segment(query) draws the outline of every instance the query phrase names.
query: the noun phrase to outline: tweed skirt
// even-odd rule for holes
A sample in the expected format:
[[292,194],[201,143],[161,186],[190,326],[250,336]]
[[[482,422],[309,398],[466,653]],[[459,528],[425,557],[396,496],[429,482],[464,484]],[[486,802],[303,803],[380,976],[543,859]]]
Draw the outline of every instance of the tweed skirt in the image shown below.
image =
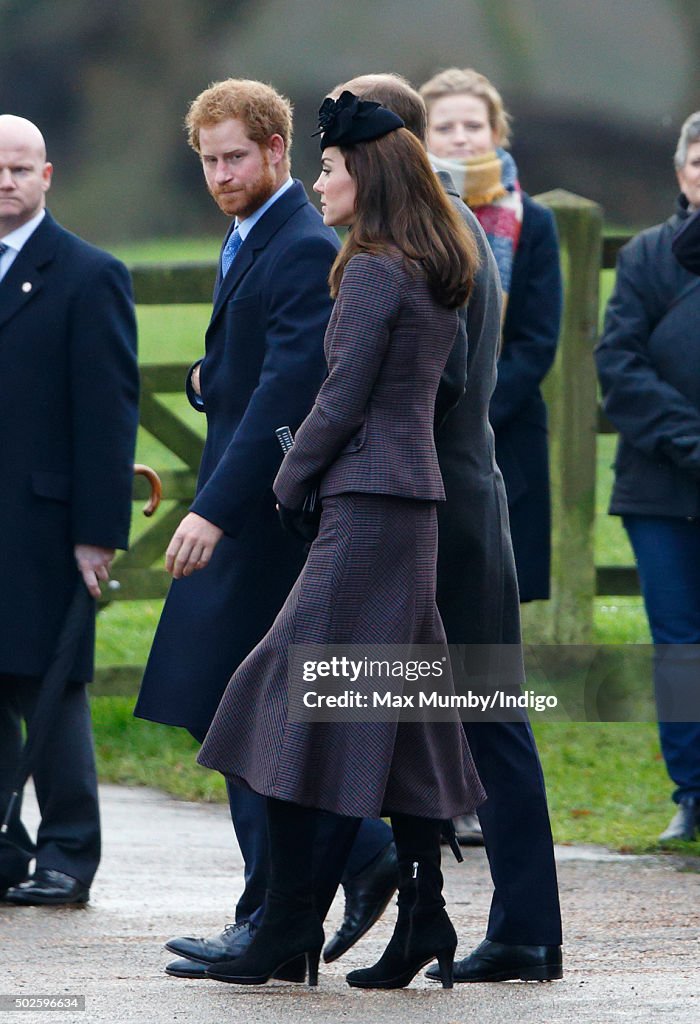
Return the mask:
[[373,494],[350,493],[324,498],[319,534],[311,547],[307,562],[269,632],[235,671],[224,694],[197,760],[260,794],[350,816],[374,817],[395,812],[430,818],[447,818],[474,810],[485,798],[460,721],[376,722],[301,722],[288,720],[288,649],[290,644],[446,644],[445,634],[435,601],[437,522],[435,503]]

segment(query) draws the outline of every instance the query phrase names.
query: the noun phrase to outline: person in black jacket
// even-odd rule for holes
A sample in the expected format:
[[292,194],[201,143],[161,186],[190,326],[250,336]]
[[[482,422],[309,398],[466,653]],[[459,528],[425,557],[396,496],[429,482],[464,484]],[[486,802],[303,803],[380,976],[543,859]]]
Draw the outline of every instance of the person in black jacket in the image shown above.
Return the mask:
[[635,553],[645,605],[654,644],[654,674],[661,746],[666,766],[676,787],[673,798],[679,808],[660,839],[693,839],[700,824],[700,722],[679,720],[695,716],[688,710],[696,703],[700,664],[697,653],[700,642],[700,280],[679,265],[672,252],[672,240],[689,216],[690,207],[700,205],[700,112],[685,120],[674,159],[681,192],[675,212],[666,222],[642,232],[623,247],[618,258],[616,284],[607,309],[603,336],[595,352],[606,414],[621,433],[615,462],[615,482],[610,507],[611,514],[621,515]]
[[[129,275],[122,263],[62,228],[44,207],[52,173],[40,129],[22,117],[0,115],[0,376],[4,384],[0,416],[0,736],[0,820],[5,812],[21,755],[23,722],[30,720],[73,593],[81,578],[94,598],[100,595],[100,580],[107,580],[115,549],[128,543],[134,450],[138,418],[138,371],[136,357],[136,327]],[[32,775],[42,818],[37,834],[35,871],[31,878],[17,878],[4,897],[8,903],[58,905],[86,902],[100,856],[100,827],[97,784],[86,684],[93,676],[94,616],[84,631],[77,656]],[[26,848],[31,846],[18,811],[9,822],[8,837]]]
[[521,190],[514,160],[508,150],[510,120],[498,91],[485,76],[471,69],[450,68],[437,74],[419,89],[428,110],[427,144],[434,168],[449,172],[463,199],[482,224],[496,259],[504,294],[503,342],[499,358],[497,384],[490,404],[489,417],[495,433],[496,459],[504,478],[521,603],[550,597],[550,499],[546,408],[539,388],[555,357],[561,320],[562,288],[558,243],[553,215]]

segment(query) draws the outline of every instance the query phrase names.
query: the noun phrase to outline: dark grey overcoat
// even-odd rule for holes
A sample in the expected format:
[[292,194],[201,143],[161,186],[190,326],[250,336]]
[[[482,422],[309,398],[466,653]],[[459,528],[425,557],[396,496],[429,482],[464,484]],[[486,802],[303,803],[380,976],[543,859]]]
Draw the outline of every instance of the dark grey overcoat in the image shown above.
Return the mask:
[[494,434],[487,415],[496,380],[496,359],[501,320],[501,290],[493,254],[476,218],[460,199],[448,174],[440,173],[439,177],[476,239],[480,257],[474,288],[465,311],[467,342],[466,386],[464,392],[437,430],[436,445],[447,500],[438,506],[439,540],[437,586],[437,602],[450,644],[520,644],[520,613],[514,557],[510,534],[507,500],[503,477],[496,463]]

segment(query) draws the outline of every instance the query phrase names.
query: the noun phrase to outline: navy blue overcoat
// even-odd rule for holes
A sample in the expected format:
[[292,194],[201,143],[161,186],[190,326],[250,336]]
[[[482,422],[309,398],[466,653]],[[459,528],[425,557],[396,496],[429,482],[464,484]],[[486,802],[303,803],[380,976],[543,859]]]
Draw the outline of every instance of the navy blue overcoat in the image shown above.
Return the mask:
[[[0,378],[4,383],[0,414],[0,673],[37,676],[46,670],[78,575],[72,550],[77,543],[124,549],[128,542],[134,449],[138,417],[138,377],[135,322],[128,271],[120,262],[60,227],[48,212],[17,257],[0,284]],[[92,678],[94,625],[86,632],[71,676],[79,681]]]
[[513,273],[503,332],[503,345],[498,364],[498,378],[488,414],[495,432],[497,462],[503,474],[507,493],[510,523],[521,601],[547,598],[549,594],[550,559],[550,503],[546,408],[539,388],[554,359],[559,334],[562,304],[562,288],[558,243],[553,214],[524,194],[524,214],[521,234],[513,266]]
[[298,181],[274,203],[250,231],[223,282],[218,282],[201,371],[202,409],[207,415],[207,436],[192,510],[225,530],[208,567],[171,585],[153,645],[135,712],[136,716],[188,728],[197,738],[205,735],[232,672],[269,629],[302,567],[304,555],[298,540],[280,529],[271,486],[283,456],[274,429],[287,424],[294,432],[310,410],[325,373],[323,338],[332,307],[327,277],[340,244],[334,231],[326,227]]

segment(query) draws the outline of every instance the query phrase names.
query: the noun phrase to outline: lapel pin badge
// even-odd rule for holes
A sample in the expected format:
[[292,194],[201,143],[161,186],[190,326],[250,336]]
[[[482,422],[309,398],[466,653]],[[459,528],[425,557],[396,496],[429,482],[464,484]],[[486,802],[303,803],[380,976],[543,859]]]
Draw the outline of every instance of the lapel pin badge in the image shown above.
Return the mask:
[[31,291],[32,290],[32,286],[31,282],[26,281],[22,284],[21,288],[22,292],[27,293]]

